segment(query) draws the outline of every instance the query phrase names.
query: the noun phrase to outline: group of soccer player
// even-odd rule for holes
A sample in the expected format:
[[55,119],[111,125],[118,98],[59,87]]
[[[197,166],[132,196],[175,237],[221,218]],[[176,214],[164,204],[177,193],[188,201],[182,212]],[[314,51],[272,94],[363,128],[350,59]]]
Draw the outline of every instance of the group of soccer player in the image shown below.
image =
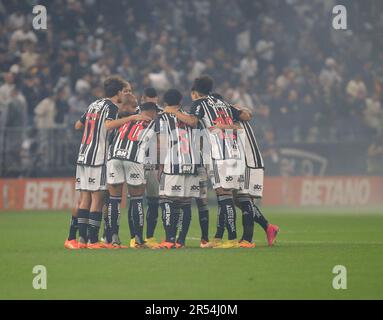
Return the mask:
[[[192,107],[188,113],[182,107],[183,96],[178,89],[167,90],[163,97],[163,108],[159,104],[159,98],[154,88],[146,88],[139,103],[133,94],[130,84],[119,77],[113,76],[104,81],[105,98],[94,101],[75,125],[76,130],[84,130],[77,160],[76,179],[76,190],[80,191],[80,199],[76,210],[72,215],[69,234],[64,246],[69,249],[112,249],[129,248],[174,249],[184,248],[191,221],[192,199],[196,200],[201,231],[200,248],[255,248],[253,240],[254,226],[256,222],[264,229],[269,246],[273,245],[280,228],[268,222],[259,209],[257,202],[263,194],[264,163],[252,128],[249,123],[252,118],[251,111],[241,106],[233,106],[221,96],[213,92],[213,81],[208,75],[196,78],[191,89]],[[213,239],[209,241],[208,179],[216,194],[218,203],[217,228]],[[128,198],[128,219],[131,238],[129,246],[123,246],[119,236],[121,202],[124,197]],[[162,222],[166,238],[160,243],[154,238],[159,209],[162,213]],[[242,210],[243,236],[237,239],[236,207]],[[144,195],[148,204],[146,215],[146,237],[144,237]],[[103,236],[99,242],[99,236],[102,220],[104,220]],[[228,233],[228,240],[223,240],[225,229]]]

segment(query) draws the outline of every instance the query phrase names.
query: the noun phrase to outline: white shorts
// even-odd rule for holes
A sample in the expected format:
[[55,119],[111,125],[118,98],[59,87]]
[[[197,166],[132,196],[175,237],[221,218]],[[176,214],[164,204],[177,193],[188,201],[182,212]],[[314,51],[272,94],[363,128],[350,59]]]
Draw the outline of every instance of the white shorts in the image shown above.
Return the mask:
[[241,183],[241,187],[239,191],[238,190],[238,194],[244,194],[259,198],[263,197],[264,179],[264,169],[262,168],[258,168],[256,169],[247,167],[245,171],[244,178]]
[[112,185],[115,184],[120,184],[125,182],[129,185],[138,186],[146,183],[144,172],[144,168],[143,164],[133,162],[124,160],[112,159],[107,162],[107,183]]
[[146,196],[148,197],[155,198],[159,197],[159,187],[158,174],[158,170],[150,169],[152,170],[145,170],[145,178],[147,182],[146,187]]
[[229,159],[227,160],[213,160],[209,171],[209,175],[212,185],[213,189],[221,188],[228,189],[238,190],[240,187],[240,180],[243,175],[245,171],[245,167],[244,162],[240,160]]
[[106,169],[105,165],[101,166],[93,167],[89,166],[77,165],[76,172],[76,182],[75,186],[76,190],[83,191],[93,191],[91,192],[97,191],[106,190]]
[[161,174],[159,194],[160,196],[177,197],[199,197],[200,193],[200,184],[199,186],[200,178],[196,175],[177,175]]
[[206,168],[202,166],[203,167],[198,167],[197,172],[199,180],[200,192],[199,197],[197,198],[206,199],[207,199],[208,189],[208,178]]

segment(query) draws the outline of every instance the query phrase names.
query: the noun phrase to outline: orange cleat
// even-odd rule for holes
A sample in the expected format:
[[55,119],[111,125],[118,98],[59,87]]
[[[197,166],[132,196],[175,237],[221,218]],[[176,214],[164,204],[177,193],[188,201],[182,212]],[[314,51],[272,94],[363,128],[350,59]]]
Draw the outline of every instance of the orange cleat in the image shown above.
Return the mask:
[[269,224],[266,231],[268,244],[270,246],[272,246],[275,241],[276,238],[280,230],[280,228],[279,227],[275,225]]
[[89,243],[87,246],[88,249],[103,249],[107,248],[104,246],[106,245],[100,242],[95,242],[97,243]]
[[256,245],[255,244],[245,240],[241,240],[243,241],[240,241],[239,246],[241,248],[255,248]]
[[181,249],[185,248],[185,245],[177,242],[175,245],[176,250],[177,249]]
[[160,243],[159,248],[166,249],[170,249],[175,248],[175,244],[171,242],[167,242],[165,239],[164,241]]
[[71,249],[75,250],[79,249],[79,245],[76,239],[70,240],[67,239],[64,244],[64,247],[67,249]]
[[200,244],[200,248],[211,248],[213,247],[213,243],[211,242],[209,242],[203,239],[201,239]]
[[114,245],[111,243],[104,243],[100,244],[105,248],[108,249],[119,249],[119,247],[120,246]]

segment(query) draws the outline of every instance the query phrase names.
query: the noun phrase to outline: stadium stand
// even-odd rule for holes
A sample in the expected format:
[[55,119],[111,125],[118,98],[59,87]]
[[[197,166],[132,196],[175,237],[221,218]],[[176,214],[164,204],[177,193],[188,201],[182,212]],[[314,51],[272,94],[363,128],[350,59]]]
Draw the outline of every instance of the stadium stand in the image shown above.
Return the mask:
[[[257,135],[265,155],[266,167],[273,168],[277,158],[276,149],[282,145],[328,145],[361,143],[366,148],[355,147],[354,152],[361,153],[366,160],[370,143],[378,139],[383,127],[382,95],[383,65],[382,38],[378,32],[383,29],[382,1],[347,2],[348,13],[353,16],[347,31],[337,32],[331,27],[331,11],[334,1],[318,1],[284,0],[280,1],[224,0],[169,1],[143,0],[127,1],[73,0],[40,1],[48,10],[48,29],[36,31],[32,29],[32,7],[29,1],[12,1],[0,0],[0,116],[1,176],[24,176],[32,173],[22,165],[29,153],[24,150],[33,127],[35,149],[32,153],[40,157],[33,176],[72,175],[79,137],[72,129],[74,122],[85,109],[89,102],[102,95],[101,81],[115,72],[131,82],[136,94],[140,94],[144,87],[151,86],[162,92],[171,87],[177,87],[187,95],[193,78],[206,73],[216,78],[217,90],[231,102],[253,108]],[[350,170],[357,174],[369,171],[366,165]],[[280,174],[277,166],[268,173]],[[191,104],[186,98],[184,105]]]

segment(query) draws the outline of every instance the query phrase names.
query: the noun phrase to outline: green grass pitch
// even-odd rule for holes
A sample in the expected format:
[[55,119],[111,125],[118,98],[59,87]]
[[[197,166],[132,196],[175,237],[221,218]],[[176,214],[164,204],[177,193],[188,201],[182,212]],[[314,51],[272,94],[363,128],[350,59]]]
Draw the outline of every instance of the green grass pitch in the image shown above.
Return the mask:
[[[63,249],[63,243],[67,235],[70,212],[0,212],[0,299],[383,299],[383,215],[354,211],[348,216],[347,210],[335,212],[324,209],[305,213],[301,210],[264,208],[267,217],[282,228],[275,247],[267,247],[263,230],[257,225],[255,232],[256,249],[198,249],[200,232],[197,216],[194,212],[186,250],[85,250],[72,251]],[[44,265],[47,269],[47,290],[35,290],[32,286],[33,277],[32,270],[35,265]],[[332,281],[335,276],[332,272],[334,265],[344,265],[347,269],[347,290],[333,290]],[[121,238],[127,245],[128,235],[126,212],[122,214]],[[212,236],[216,221],[215,210],[210,211],[210,231]],[[162,226],[158,224],[156,233],[157,239],[162,237]],[[241,232],[241,218],[238,223]]]

